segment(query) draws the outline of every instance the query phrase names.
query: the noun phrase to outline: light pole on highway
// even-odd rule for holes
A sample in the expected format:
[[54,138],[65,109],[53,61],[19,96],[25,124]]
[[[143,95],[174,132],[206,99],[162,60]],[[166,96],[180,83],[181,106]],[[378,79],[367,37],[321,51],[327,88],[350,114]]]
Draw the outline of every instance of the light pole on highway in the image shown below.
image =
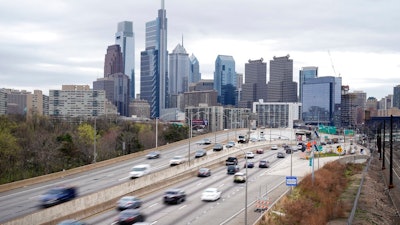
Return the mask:
[[248,176],[247,172],[248,162],[245,151],[240,147],[238,147],[240,151],[241,150],[243,152],[245,160],[245,174],[246,178],[245,185],[245,207],[244,211],[245,209],[244,225],[247,225],[247,210],[248,212],[247,208],[248,202],[247,204],[248,200]]

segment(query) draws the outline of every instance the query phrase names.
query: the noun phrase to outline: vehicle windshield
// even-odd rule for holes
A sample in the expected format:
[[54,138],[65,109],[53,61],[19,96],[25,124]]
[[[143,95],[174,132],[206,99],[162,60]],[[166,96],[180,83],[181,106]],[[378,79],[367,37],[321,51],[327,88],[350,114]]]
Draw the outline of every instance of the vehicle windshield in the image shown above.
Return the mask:
[[60,189],[53,189],[49,190],[46,194],[48,194],[55,195],[60,193],[63,191]]
[[134,167],[133,166],[132,171],[145,171],[146,169],[146,167]]
[[172,158],[174,159],[181,159],[183,157],[179,156],[175,156],[175,157]]
[[168,191],[164,194],[171,195],[175,195],[179,193],[176,191]]
[[209,170],[205,168],[202,168],[198,171],[203,172],[207,172]]

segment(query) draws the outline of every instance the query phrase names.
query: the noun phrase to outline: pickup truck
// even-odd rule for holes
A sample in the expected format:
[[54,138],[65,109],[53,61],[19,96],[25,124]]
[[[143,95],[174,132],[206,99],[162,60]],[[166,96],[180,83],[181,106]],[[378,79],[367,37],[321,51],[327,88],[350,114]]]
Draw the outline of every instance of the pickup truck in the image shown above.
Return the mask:
[[77,189],[74,187],[56,187],[49,190],[40,197],[40,202],[42,207],[48,207],[56,205],[73,199],[77,196]]

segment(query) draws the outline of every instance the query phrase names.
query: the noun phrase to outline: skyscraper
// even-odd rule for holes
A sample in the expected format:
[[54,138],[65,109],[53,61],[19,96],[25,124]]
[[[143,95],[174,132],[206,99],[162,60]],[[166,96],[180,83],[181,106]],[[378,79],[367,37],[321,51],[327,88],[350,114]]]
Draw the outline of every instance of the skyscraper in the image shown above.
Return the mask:
[[167,40],[167,24],[166,11],[164,8],[164,0],[161,0],[162,6],[160,10],[158,10],[158,17],[154,20],[146,23],[146,35],[145,42],[146,50],[141,52],[141,91],[140,91],[142,99],[147,100],[150,105],[150,117],[153,118],[160,117],[163,111],[168,105],[168,76],[167,67],[168,63]]
[[299,72],[299,101],[302,102],[302,86],[305,81],[312,78],[317,78],[318,76],[318,67],[312,66],[308,67],[303,67]]
[[105,54],[104,71],[104,77],[106,77],[111,74],[118,73],[124,73],[124,64],[120,46],[116,44],[117,45],[114,45],[108,46],[106,56]]
[[189,80],[189,84],[191,83],[195,83],[200,81],[201,80],[201,76],[199,62],[197,58],[192,54],[189,59],[190,59],[190,71]]
[[236,94],[237,94],[237,77],[235,69],[235,62],[232,56],[218,55],[215,63],[214,80],[214,88],[218,93],[218,102],[224,105],[236,105],[237,98]]
[[249,60],[245,65],[245,82],[242,86],[242,91],[241,100],[239,103],[239,107],[247,108],[251,108],[254,102],[258,101],[260,99],[267,100],[267,87],[266,80],[267,72],[266,74],[267,65],[262,58],[258,60]]
[[297,102],[297,83],[293,81],[293,60],[289,59],[289,55],[281,57],[273,57],[273,60],[270,60],[270,80],[267,85],[267,102]]
[[119,45],[121,49],[124,65],[124,69],[123,73],[127,75],[130,79],[130,92],[129,94],[131,99],[135,99],[135,39],[133,29],[133,23],[130,21],[125,21],[118,23],[117,31],[115,35],[115,43]]
[[394,87],[393,90],[393,107],[398,107],[396,108],[400,109],[400,85],[398,85]]
[[188,82],[190,70],[190,65],[189,56],[186,52],[185,48],[180,44],[178,44],[173,51],[169,56],[169,92],[172,96],[172,94],[180,94],[184,92],[188,91]]

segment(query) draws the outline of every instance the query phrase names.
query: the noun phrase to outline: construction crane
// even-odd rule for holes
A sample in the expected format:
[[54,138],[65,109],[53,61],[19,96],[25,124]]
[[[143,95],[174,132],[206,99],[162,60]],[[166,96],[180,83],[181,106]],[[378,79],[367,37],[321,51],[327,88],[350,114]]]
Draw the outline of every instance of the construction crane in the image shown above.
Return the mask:
[[[333,61],[329,50],[328,49],[328,53],[330,58],[331,64],[335,77],[337,76],[336,73]],[[339,72],[339,76],[340,78],[340,74]]]

